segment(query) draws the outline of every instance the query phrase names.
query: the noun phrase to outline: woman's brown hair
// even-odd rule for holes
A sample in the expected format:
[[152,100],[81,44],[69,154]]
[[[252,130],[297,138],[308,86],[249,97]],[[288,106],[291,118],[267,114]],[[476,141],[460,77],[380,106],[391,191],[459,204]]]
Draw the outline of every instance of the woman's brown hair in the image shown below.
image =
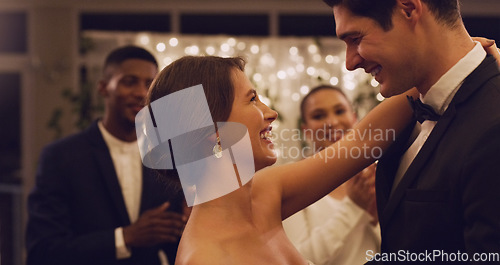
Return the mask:
[[214,122],[221,121],[226,121],[230,115],[232,104],[234,100],[233,71],[236,70],[244,71],[245,64],[245,60],[240,57],[225,58],[212,56],[185,56],[173,62],[162,70],[152,84],[149,90],[146,100],[146,105],[162,97],[175,92],[195,85],[202,84],[207,100],[210,111]]
[[[245,61],[239,57],[226,58],[211,56],[185,56],[175,61],[163,69],[155,79],[151,85],[146,98],[146,106],[154,101],[172,93],[194,86],[201,84],[203,87],[211,115],[214,122],[225,122],[229,117],[234,99],[233,72],[235,70],[244,71]],[[155,170],[159,178],[163,180],[170,186],[174,186],[179,191],[181,191],[181,187],[178,173],[176,169],[171,170]]]

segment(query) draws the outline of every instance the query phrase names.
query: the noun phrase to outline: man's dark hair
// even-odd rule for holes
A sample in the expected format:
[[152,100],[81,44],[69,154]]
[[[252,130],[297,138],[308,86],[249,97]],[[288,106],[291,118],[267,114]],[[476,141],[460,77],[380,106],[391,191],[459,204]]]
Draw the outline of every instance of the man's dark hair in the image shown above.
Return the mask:
[[130,45],[128,46],[121,47],[112,51],[106,58],[103,69],[106,74],[106,69],[110,66],[119,65],[125,61],[131,59],[139,59],[147,61],[153,63],[158,68],[158,64],[154,56],[148,51],[143,48],[135,46]]
[[[322,0],[331,7],[342,5],[349,9],[352,13],[356,15],[373,19],[386,31],[390,30],[392,27],[392,17],[397,1],[395,0],[385,0],[381,1],[371,0]],[[432,13],[433,13],[437,20],[451,27],[455,26],[457,21],[461,18],[460,11],[459,0],[422,0],[427,6]]]

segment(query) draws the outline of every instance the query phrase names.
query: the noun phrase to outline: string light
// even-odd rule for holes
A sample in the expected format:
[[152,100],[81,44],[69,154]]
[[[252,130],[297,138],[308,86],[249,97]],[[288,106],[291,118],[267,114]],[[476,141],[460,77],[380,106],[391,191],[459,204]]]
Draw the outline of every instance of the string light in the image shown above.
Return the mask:
[[269,53],[265,53],[260,59],[260,64],[270,67],[274,67],[276,62],[272,55]]
[[308,75],[313,76],[316,72],[316,68],[312,66],[308,67],[306,71]]
[[308,92],[309,94],[310,88],[306,85],[304,85],[300,87],[300,90],[301,94],[306,95]]
[[344,88],[348,90],[352,90],[351,91],[355,89],[356,85],[353,81],[345,81],[344,84]]
[[331,85],[335,86],[339,84],[339,79],[336,77],[331,77],[329,81]]
[[333,64],[339,64],[340,62],[341,61],[339,56],[333,56],[332,61]]
[[262,80],[262,75],[259,73],[255,73],[253,76],[253,80],[256,82],[261,82]]
[[166,48],[166,47],[165,43],[160,42],[160,44],[159,42],[156,46],[156,50],[159,52],[164,52]]
[[230,44],[226,43],[223,43],[220,47],[221,51],[226,52],[228,52],[229,51],[231,47]]
[[252,45],[250,49],[250,50],[253,54],[257,54],[260,50],[259,46],[257,45]]
[[179,42],[177,38],[174,37],[169,40],[169,44],[171,47],[175,47],[177,46]]
[[195,45],[191,45],[193,46],[187,46],[184,51],[185,51],[185,54],[190,55],[198,55],[199,53],[199,47]]
[[244,42],[238,42],[237,47],[237,49],[241,51],[245,50],[246,46],[246,43]]
[[281,70],[279,72],[278,70],[277,77],[282,80],[283,80],[287,78],[287,75],[285,71]]
[[227,44],[231,46],[232,47],[234,47],[236,44],[236,39],[234,38],[230,38],[227,40]]
[[[247,68],[253,69],[251,77],[256,86],[260,86],[266,90],[280,90],[283,92],[274,94],[290,98],[299,94],[304,94],[308,87],[317,85],[323,82],[338,86],[342,80],[341,86],[347,91],[354,91],[363,83],[358,79],[366,77],[368,85],[375,88],[379,86],[378,82],[370,77],[348,71],[344,60],[345,50],[341,41],[329,39],[335,45],[319,45],[311,38],[298,38],[293,40],[294,45],[290,46],[290,39],[262,38],[195,36],[171,36],[158,34],[140,33],[135,35],[136,42],[144,46],[153,46],[163,67],[184,55],[199,55],[201,50],[205,54],[227,57],[232,56],[244,56],[247,60]],[[288,80],[300,80],[301,84],[290,91],[280,88],[281,83]],[[274,58],[284,49],[288,53],[287,57]],[[353,99],[353,92],[348,92]],[[277,47],[280,42],[283,48]],[[277,99],[270,97],[271,102]],[[161,41],[167,39],[167,44]],[[262,53],[258,58],[254,56]],[[188,45],[182,46],[181,42]],[[288,100],[282,99],[283,103]],[[305,56],[298,55],[305,54]]]
[[327,62],[329,64],[333,64],[334,60],[334,56],[330,55],[327,55],[325,58],[325,62]]
[[208,55],[214,55],[215,53],[215,48],[212,46],[208,46],[205,50]]
[[309,53],[314,54],[318,52],[318,47],[314,44],[312,44],[308,46],[308,51]]
[[139,41],[141,45],[148,45],[150,41],[150,40],[149,36],[145,35],[141,35],[139,38]]

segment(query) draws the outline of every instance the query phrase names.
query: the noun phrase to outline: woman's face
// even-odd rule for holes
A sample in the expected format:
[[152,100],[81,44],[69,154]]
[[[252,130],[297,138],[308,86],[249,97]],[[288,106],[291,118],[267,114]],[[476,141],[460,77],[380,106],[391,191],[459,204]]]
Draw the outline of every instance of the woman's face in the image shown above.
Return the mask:
[[256,92],[249,80],[243,72],[238,70],[233,70],[234,99],[230,115],[227,121],[238,122],[243,124],[247,127],[252,146],[255,166],[256,171],[276,163],[276,155],[274,151],[274,146],[271,140],[271,124],[278,116],[277,112],[271,109],[260,101]]
[[313,147],[316,151],[327,147],[341,138],[347,131],[353,127],[357,120],[356,116],[347,98],[341,92],[331,89],[321,89],[310,95],[307,99],[304,105],[304,121],[302,128],[306,137],[311,140],[314,146]]

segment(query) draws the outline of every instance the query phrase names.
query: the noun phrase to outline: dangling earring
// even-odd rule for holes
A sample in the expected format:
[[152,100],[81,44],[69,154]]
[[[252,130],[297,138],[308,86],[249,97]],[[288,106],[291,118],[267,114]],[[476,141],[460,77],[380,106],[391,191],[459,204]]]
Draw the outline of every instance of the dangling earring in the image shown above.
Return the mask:
[[221,158],[222,156],[222,148],[219,135],[218,130],[216,131],[217,137],[217,142],[213,148],[213,153],[216,158]]

